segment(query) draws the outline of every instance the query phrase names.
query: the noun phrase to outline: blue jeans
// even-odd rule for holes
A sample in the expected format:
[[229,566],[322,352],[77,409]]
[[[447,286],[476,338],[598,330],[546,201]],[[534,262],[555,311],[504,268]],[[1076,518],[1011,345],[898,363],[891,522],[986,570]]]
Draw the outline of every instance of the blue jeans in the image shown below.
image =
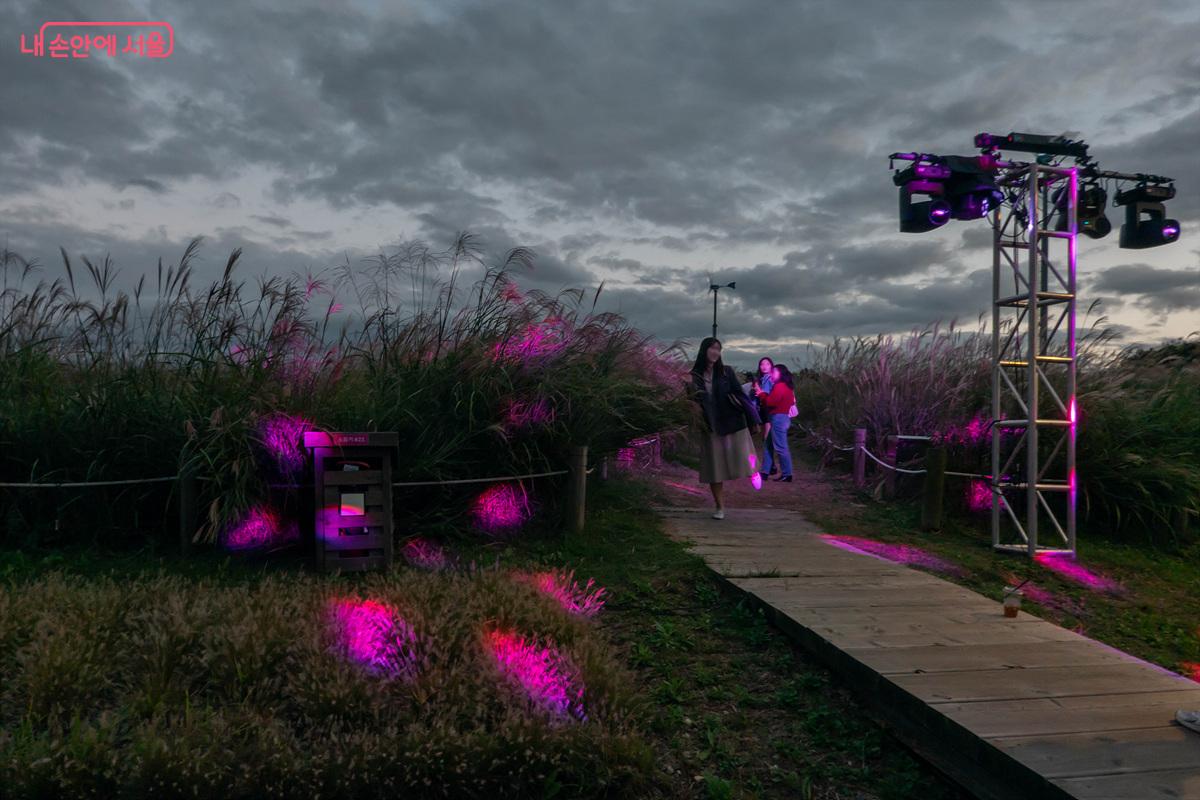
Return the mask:
[[787,432],[790,425],[790,417],[786,414],[771,414],[770,419],[770,426],[769,439],[766,443],[763,472],[770,473],[774,458],[778,458],[782,477],[792,476],[792,461],[788,445]]

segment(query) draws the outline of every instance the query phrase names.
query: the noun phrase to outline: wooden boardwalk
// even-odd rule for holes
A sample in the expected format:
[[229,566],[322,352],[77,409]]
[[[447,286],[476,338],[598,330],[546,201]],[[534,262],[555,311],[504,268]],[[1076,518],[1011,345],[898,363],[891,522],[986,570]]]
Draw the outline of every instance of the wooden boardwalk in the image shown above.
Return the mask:
[[1121,799],[1200,798],[1200,735],[1173,724],[1176,709],[1200,709],[1200,684],[1023,612],[1014,619],[1004,618],[1000,603],[923,572],[830,545],[799,513],[781,510],[728,510],[725,521],[710,520],[708,510],[660,509],[672,535],[687,542],[727,584],[763,608],[771,620],[808,652],[835,672],[898,737],[974,795],[991,800],[1054,798]]

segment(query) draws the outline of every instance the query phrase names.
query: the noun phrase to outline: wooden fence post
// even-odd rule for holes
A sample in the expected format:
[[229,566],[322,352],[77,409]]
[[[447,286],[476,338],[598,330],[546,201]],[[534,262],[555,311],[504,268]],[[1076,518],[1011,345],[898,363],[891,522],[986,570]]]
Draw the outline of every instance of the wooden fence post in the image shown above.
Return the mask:
[[945,482],[945,474],[947,462],[947,450],[942,447],[934,447],[927,450],[926,465],[922,501],[921,530],[934,531],[941,529],[942,522]]
[[179,543],[181,555],[186,556],[190,554],[192,537],[194,535],[197,516],[197,482],[195,473],[187,461],[182,461],[179,468],[178,490],[179,496]]
[[570,453],[569,470],[569,484],[567,499],[567,527],[569,532],[576,534],[580,533],[584,529],[586,514],[587,458],[588,446],[572,446]]
[[884,491],[884,497],[889,500],[894,499],[896,494],[897,473],[894,468],[898,466],[897,460],[898,454],[898,440],[896,436],[890,435],[885,438],[885,461],[891,468],[885,468]]
[[855,428],[854,433],[853,472],[855,486],[860,489],[865,487],[865,476],[866,458],[864,450],[866,443],[866,438],[867,432],[865,428]]

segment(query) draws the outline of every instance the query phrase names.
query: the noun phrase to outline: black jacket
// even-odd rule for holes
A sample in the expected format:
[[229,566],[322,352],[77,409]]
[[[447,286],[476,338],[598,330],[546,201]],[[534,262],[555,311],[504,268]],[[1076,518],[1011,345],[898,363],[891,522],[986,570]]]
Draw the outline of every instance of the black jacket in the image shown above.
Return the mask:
[[703,374],[695,372],[691,373],[693,399],[701,406],[707,428],[721,435],[727,435],[744,429],[748,426],[757,426],[761,424],[754,402],[744,393],[732,368],[725,366],[723,373],[713,375],[713,391],[711,395],[705,391],[705,384]]

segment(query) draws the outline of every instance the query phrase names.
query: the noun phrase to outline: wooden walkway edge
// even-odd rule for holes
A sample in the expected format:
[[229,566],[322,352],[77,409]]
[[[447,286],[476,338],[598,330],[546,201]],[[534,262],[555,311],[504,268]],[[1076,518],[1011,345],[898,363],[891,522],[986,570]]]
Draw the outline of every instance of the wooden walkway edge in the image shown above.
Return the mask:
[[1176,709],[1200,709],[1200,684],[1021,611],[1016,619],[1004,618],[1000,603],[927,573],[834,546],[797,512],[773,509],[728,511],[725,521],[712,521],[707,510],[657,508],[673,537],[686,542],[730,588],[744,596],[808,653],[834,672],[902,741],[968,791],[985,800],[1063,799],[1146,800],[1200,797],[1200,736],[1173,723]]

